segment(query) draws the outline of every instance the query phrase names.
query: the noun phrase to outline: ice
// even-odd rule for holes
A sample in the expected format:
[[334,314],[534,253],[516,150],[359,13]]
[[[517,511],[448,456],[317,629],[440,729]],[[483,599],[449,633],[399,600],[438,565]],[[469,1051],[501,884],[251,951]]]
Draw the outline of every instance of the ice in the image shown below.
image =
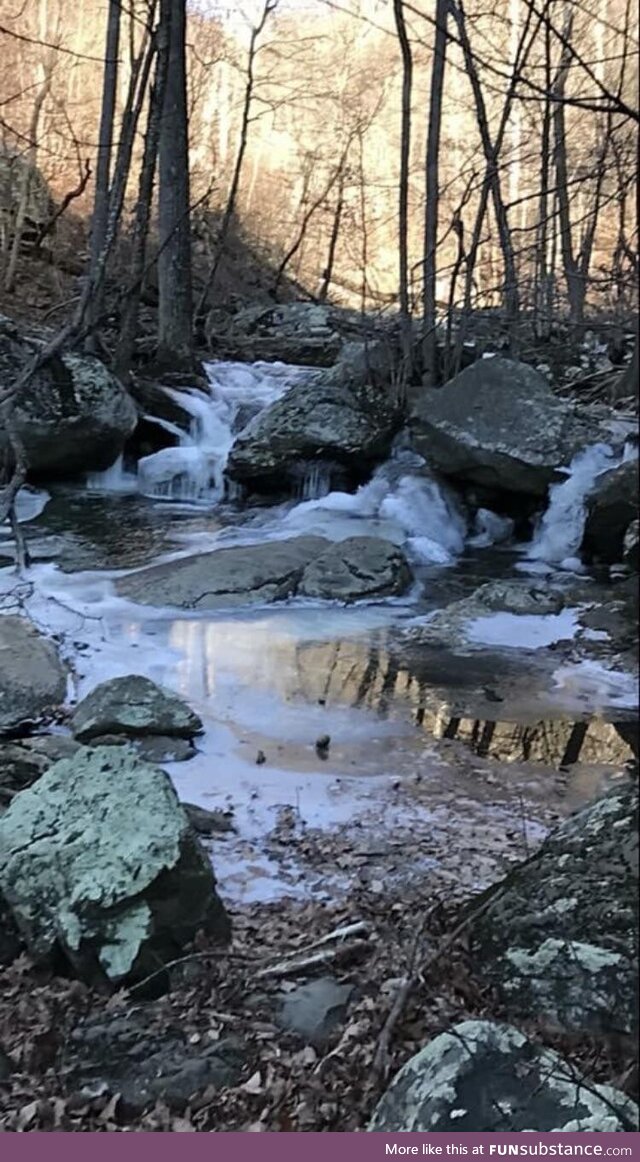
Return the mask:
[[615,671],[594,660],[585,660],[558,668],[553,675],[554,684],[562,691],[565,702],[572,697],[576,710],[584,710],[586,703],[600,711],[614,708],[635,710],[638,706],[639,698],[639,688],[637,675],[626,672]]
[[577,571],[581,568],[578,556],[583,537],[587,508],[586,503],[599,475],[620,462],[608,445],[599,443],[591,446],[578,453],[571,462],[566,479],[550,487],[548,507],[537,529],[527,554],[530,559],[542,561],[570,571]]
[[502,646],[518,648],[535,649],[546,647],[558,641],[573,639],[580,627],[577,610],[566,609],[558,614],[538,615],[524,615],[502,612],[475,619],[467,626],[466,635],[469,641],[488,646]]

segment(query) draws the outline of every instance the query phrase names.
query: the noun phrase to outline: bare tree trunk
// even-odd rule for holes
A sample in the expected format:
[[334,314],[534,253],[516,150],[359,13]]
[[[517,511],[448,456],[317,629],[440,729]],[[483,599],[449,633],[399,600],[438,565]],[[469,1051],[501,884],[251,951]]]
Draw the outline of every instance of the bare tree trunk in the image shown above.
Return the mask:
[[278,0],[266,0],[259,21],[251,30],[247,60],[247,72],[243,104],[239,143],[227,200],[217,240],[214,256],[210,270],[198,302],[196,314],[199,319],[205,311],[208,297],[214,285],[230,227],[233,220],[248,140],[251,107],[253,98],[255,82],[255,62],[259,46],[259,38],[271,13],[275,10]]
[[[100,256],[104,248],[109,215],[110,176],[118,77],[118,61],[121,15],[121,0],[109,0],[100,122],[96,166],[95,189],[90,242],[89,279],[94,281]],[[104,287],[101,283],[88,307],[90,320],[95,326],[102,313]],[[93,349],[93,335],[88,336],[88,348]]]
[[322,281],[318,295],[318,299],[321,303],[326,301],[332,280],[336,253],[344,205],[344,172],[339,177],[337,199],[334,213],[326,266],[323,272]]
[[437,242],[439,197],[439,168],[443,94],[446,60],[448,0],[436,0],[436,26],[432,69],[428,128],[426,150],[426,183],[423,270],[423,305],[422,382],[425,387],[434,387],[438,380],[438,353],[436,321]]
[[406,385],[411,376],[412,350],[412,330],[409,288],[408,221],[411,136],[411,110],[413,62],[411,48],[407,32],[402,0],[393,0],[394,18],[401,51],[402,63],[401,134],[399,198],[399,281],[400,331],[402,360],[400,375],[400,396],[406,393]]
[[549,294],[549,279],[553,277],[553,272],[549,272],[548,261],[549,191],[550,185],[552,93],[551,31],[546,25],[544,30],[545,46],[545,85],[546,95],[544,103],[540,158],[540,186],[538,224],[536,243],[535,300],[535,328],[537,337],[544,340],[549,339],[551,324]]
[[144,275],[154,185],[157,162],[161,122],[167,82],[169,49],[167,27],[160,27],[156,42],[156,64],[154,81],[149,100],[146,131],[133,230],[131,266],[131,290],[124,308],[115,360],[115,373],[124,377],[130,371],[138,322],[140,300]]
[[468,37],[464,12],[460,4],[451,4],[451,10],[458,29],[466,69],[472,88],[481,140],[487,167],[487,183],[491,194],[499,237],[504,269],[504,297],[508,328],[513,346],[517,344],[517,329],[519,318],[519,294],[514,249],[501,187],[499,167],[499,149],[491,140],[487,112],[475,60]]
[[569,304],[570,321],[580,331],[583,321],[583,306],[578,265],[573,247],[568,178],[568,169],[564,98],[566,90],[566,83],[571,61],[571,54],[568,44],[571,36],[573,24],[573,15],[570,11],[566,18],[563,30],[564,42],[554,88],[555,105],[554,116],[554,155],[559,221],[560,248]]
[[351,143],[348,141],[336,169],[330,177],[319,196],[311,203],[304,215],[296,238],[283,257],[277,271],[273,286],[273,294],[276,295],[287,267],[302,245],[306,236],[307,231],[312,219],[330,193],[337,181],[341,180]]
[[173,369],[192,370],[194,361],[190,213],[190,192],[185,48],[186,0],[160,0],[160,24],[164,35],[168,36],[168,69],[159,143],[159,214],[160,252],[158,264],[159,298],[158,325],[158,363]]

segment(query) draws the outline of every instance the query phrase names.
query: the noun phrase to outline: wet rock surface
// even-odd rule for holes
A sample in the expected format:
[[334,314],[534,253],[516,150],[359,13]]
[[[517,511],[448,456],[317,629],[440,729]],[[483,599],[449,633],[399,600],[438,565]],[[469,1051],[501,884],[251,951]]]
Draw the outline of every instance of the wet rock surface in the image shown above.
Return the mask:
[[558,1054],[531,1041],[517,1029],[487,1021],[465,1021],[434,1039],[399,1071],[376,1109],[368,1130],[375,1132],[444,1132],[573,1131],[630,1132],[638,1127],[638,1107],[622,1093],[608,1086],[593,1085]]
[[67,1088],[88,1097],[102,1093],[119,1094],[130,1113],[140,1112],[160,1099],[176,1112],[183,1110],[192,1096],[208,1088],[217,1089],[237,1083],[244,1064],[243,1046],[239,1040],[230,1038],[211,1043],[190,1044],[180,1028],[170,1026],[161,1030],[153,1029],[153,1013],[141,1008],[125,1014],[103,1015],[79,1024],[71,1033],[68,1046],[60,1062]]
[[[629,564],[633,566],[633,531],[630,535],[630,544],[625,547],[625,535],[634,521],[638,520],[639,490],[638,460],[629,460],[599,476],[594,490],[587,500],[587,512],[582,549],[588,559],[611,564],[622,562],[626,551],[630,556]],[[635,552],[637,569],[637,531]]]
[[547,381],[528,365],[497,357],[477,361],[440,389],[424,393],[411,421],[414,446],[434,468],[448,476],[491,489],[542,497],[557,476],[557,469],[569,463],[576,452],[596,439],[596,432],[565,403],[554,396]]
[[[30,473],[34,477],[71,477],[85,471],[99,471],[108,468],[121,452],[127,439],[135,429],[137,418],[135,405],[122,386],[98,359],[74,354],[53,357],[35,372],[17,400],[14,411],[17,432],[24,446]],[[37,350],[36,344],[24,338],[15,327],[0,327],[0,373],[13,379],[20,375],[32,360]],[[9,446],[6,433],[0,424],[0,452],[6,452]]]
[[486,904],[470,927],[472,952],[479,974],[496,988],[509,1013],[527,1018],[533,1012],[557,1028],[590,1033],[616,1032],[631,1034],[638,1028],[636,955],[638,879],[637,780],[616,789],[566,820],[547,839],[538,853],[513,871],[502,884],[488,890]]
[[[70,721],[74,736],[85,743],[101,736],[120,735],[136,738],[143,736],[164,736],[168,738],[189,739],[203,730],[201,719],[178,695],[141,675],[130,675],[104,682],[92,690],[75,708]],[[142,757],[151,758],[155,750],[162,753],[164,743],[156,738],[155,744],[150,744]]]
[[167,774],[137,759],[125,747],[83,748],[70,759],[57,762],[33,787],[17,796],[0,820],[0,890],[32,955],[38,960],[60,951],[78,975],[88,980],[107,979],[115,982],[145,976],[176,955],[201,927],[225,939],[230,925],[215,890],[215,881],[209,861],[199,844]]
[[27,618],[14,615],[0,616],[0,736],[11,732],[24,725],[32,723],[52,715],[64,700],[67,687],[67,673],[54,644],[41,635]]
[[246,546],[231,547],[153,567],[121,579],[116,584],[119,593],[141,604],[202,610],[259,604],[282,600],[297,595],[351,602],[371,597],[395,595],[406,591],[412,580],[411,570],[401,550],[380,538],[359,537],[333,543],[321,537],[307,536]]

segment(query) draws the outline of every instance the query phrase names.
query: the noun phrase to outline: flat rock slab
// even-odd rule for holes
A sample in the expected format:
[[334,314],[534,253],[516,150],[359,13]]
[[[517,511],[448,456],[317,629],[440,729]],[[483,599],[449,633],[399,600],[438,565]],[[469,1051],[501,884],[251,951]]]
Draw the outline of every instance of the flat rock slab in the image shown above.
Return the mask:
[[486,908],[470,926],[473,961],[478,974],[497,989],[509,1013],[524,1017],[535,1013],[561,1029],[599,1034],[633,1034],[638,1026],[636,948],[638,881],[637,781],[619,788],[567,819],[549,836],[538,853],[511,872],[502,884],[488,890]]
[[28,619],[14,615],[0,616],[0,736],[10,733],[19,727],[51,716],[64,701],[67,689],[67,672],[58,655],[55,645],[40,634]]
[[369,1130],[375,1132],[445,1132],[574,1131],[628,1132],[638,1128],[638,1107],[622,1093],[608,1086],[596,1086],[556,1053],[530,1041],[515,1028],[486,1021],[466,1021],[439,1036],[406,1063],[394,1079],[375,1111]]
[[140,758],[151,763],[160,765],[167,763],[186,761],[194,757],[197,752],[193,744],[189,739],[159,735],[150,735],[139,737],[132,737],[114,734],[115,735],[102,735],[91,739],[91,746],[127,746]]
[[235,546],[154,566],[116,581],[117,592],[141,604],[203,610],[264,603],[288,598],[294,594],[306,565],[323,551],[331,543],[320,537],[300,537],[248,546]]
[[569,464],[575,453],[597,439],[596,429],[577,417],[571,406],[554,396],[546,380],[529,365],[496,357],[477,361],[440,389],[423,393],[412,417],[411,424],[414,445],[433,468],[451,477],[495,490],[544,497],[550,483],[559,478],[556,470]]
[[177,694],[139,674],[108,680],[93,689],[76,707],[71,718],[71,726],[74,736],[84,742],[106,735],[122,735],[132,737],[155,735],[188,739],[203,730],[201,719]]
[[141,604],[203,610],[258,604],[286,599],[297,595],[348,602],[402,594],[409,588],[414,577],[401,550],[381,538],[357,537],[334,543],[320,537],[308,536],[247,546],[231,547],[153,567],[120,579],[116,584],[119,593]]
[[0,891],[32,955],[40,960],[59,950],[80,977],[92,981],[107,978],[114,982],[142,978],[178,955],[201,927],[226,940],[230,924],[215,890],[214,874],[168,777],[160,768],[139,761],[126,747],[81,748],[72,758],[55,763],[31,788],[17,795],[0,820]]
[[353,985],[341,984],[331,977],[322,977],[297,986],[291,991],[283,995],[276,1018],[281,1028],[294,1033],[316,1048],[323,1046],[343,1021],[349,1000],[353,993]]
[[90,1019],[72,1029],[65,1051],[66,1062],[61,1063],[67,1086],[89,1097],[106,1090],[112,1094],[119,1093],[129,1112],[139,1112],[161,1100],[176,1112],[182,1111],[193,1095],[209,1087],[216,1089],[237,1084],[245,1061],[241,1043],[230,1039],[207,1045],[205,1037],[197,1046],[189,1044],[179,1027],[165,1027],[161,1019],[154,1025],[154,1012],[152,1008]]

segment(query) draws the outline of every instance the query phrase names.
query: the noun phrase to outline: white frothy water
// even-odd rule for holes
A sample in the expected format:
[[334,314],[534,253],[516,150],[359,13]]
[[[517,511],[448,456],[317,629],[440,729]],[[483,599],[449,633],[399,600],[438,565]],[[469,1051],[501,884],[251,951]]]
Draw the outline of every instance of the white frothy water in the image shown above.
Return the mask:
[[362,486],[354,493],[334,491],[323,497],[298,504],[285,517],[283,523],[288,530],[322,535],[335,540],[355,535],[379,535],[404,546],[412,559],[418,563],[450,564],[463,551],[467,529],[466,519],[454,493],[430,475],[423,459],[415,454],[399,451],[376,470],[370,482]]
[[211,505],[221,501],[225,492],[224,470],[235,435],[252,418],[283,395],[291,386],[317,374],[315,368],[297,367],[281,364],[223,362],[205,365],[210,390],[163,388],[167,395],[192,417],[188,433],[159,417],[145,417],[177,437],[178,443],[141,459],[137,466],[137,475],[125,472],[121,456],[106,472],[90,474],[87,486],[94,491],[118,492],[138,491],[149,498],[182,503]]
[[571,462],[566,480],[551,486],[549,493],[549,504],[537,530],[527,555],[532,561],[539,561],[571,570],[580,570],[579,551],[583,538],[587,509],[587,499],[595,486],[597,478],[601,473],[617,465],[618,461],[608,445],[599,443],[589,447],[578,453]]

